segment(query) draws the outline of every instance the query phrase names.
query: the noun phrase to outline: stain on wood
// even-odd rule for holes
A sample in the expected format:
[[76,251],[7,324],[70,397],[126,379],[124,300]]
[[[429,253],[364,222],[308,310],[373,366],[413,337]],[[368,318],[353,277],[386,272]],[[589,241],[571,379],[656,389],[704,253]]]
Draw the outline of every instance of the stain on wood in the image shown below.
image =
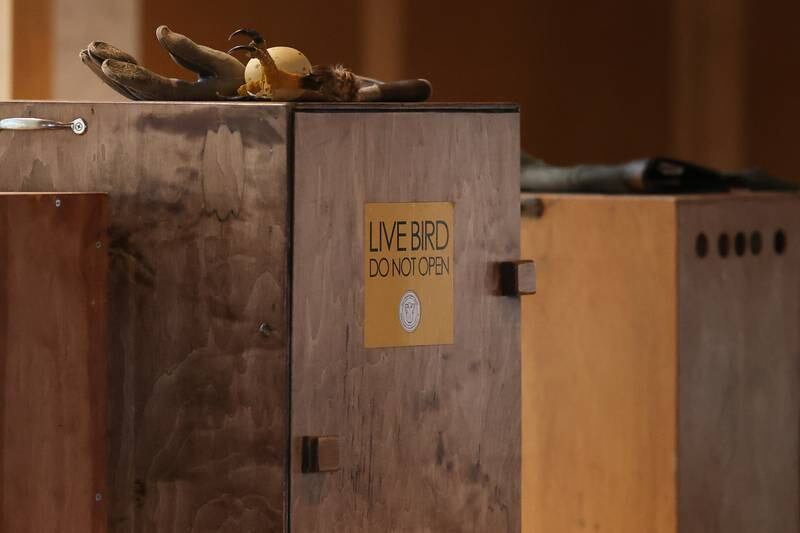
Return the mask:
[[[292,532],[449,531],[519,531],[519,387],[518,300],[501,296],[498,262],[519,258],[518,238],[519,162],[518,115],[514,113],[346,113],[303,112],[300,106],[295,117],[294,284],[293,300],[292,379],[292,434],[295,447],[303,435],[338,435],[341,447],[340,470],[323,475],[302,475],[299,453],[292,453]],[[367,202],[416,202],[445,201],[455,202],[455,345],[370,349],[363,348],[363,205]]]
[[[86,134],[79,137],[63,131],[0,132],[0,191],[100,191],[109,192],[110,227],[109,334],[109,530],[116,533],[211,531],[281,531],[285,523],[287,405],[288,281],[287,107],[282,105],[198,104],[149,103],[145,104],[2,103],[0,115],[69,120],[81,116],[89,123]],[[262,323],[272,332],[268,337],[259,332]]]
[[106,233],[108,218],[106,197],[99,194],[20,195],[0,193],[0,531],[34,533],[45,531],[106,532],[107,493],[106,486],[106,357],[107,353],[106,300],[108,258]]

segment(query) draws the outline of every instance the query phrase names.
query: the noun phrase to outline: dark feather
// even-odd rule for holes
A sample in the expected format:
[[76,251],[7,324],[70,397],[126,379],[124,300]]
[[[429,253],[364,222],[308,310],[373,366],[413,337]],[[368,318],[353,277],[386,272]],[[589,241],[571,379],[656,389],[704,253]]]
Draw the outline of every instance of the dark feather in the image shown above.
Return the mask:
[[311,73],[303,78],[302,83],[302,88],[311,91],[319,92],[325,100],[345,102],[356,100],[358,90],[357,79],[353,72],[346,68],[340,65],[330,66],[314,66]]

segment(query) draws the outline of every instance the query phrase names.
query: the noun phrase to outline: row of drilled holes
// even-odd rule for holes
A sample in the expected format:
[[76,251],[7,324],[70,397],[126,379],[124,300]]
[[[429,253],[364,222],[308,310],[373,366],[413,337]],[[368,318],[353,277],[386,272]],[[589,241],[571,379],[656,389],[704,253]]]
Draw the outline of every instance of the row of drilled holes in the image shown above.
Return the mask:
[[[754,231],[748,236],[743,232],[737,232],[734,237],[733,242],[733,249],[736,255],[742,257],[749,250],[752,255],[759,255],[763,249],[762,234],[758,231]],[[776,255],[783,255],[788,247],[787,237],[784,231],[779,229],[773,234],[773,249]],[[718,236],[717,243],[717,251],[720,257],[726,258],[731,253],[731,239],[727,233],[722,233]],[[708,256],[709,246],[709,242],[708,237],[703,233],[699,233],[696,239],[695,249],[698,256],[702,258]]]

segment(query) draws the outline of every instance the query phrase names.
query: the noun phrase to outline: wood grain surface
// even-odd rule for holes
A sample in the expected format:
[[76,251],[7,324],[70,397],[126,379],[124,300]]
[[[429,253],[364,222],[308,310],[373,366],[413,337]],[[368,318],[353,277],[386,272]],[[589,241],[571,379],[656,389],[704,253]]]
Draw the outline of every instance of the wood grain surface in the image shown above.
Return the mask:
[[[679,202],[679,400],[679,533],[697,533],[709,531],[779,533],[800,531],[800,442],[798,438],[800,414],[800,210],[800,196],[765,194],[689,199]],[[697,257],[695,242],[701,232],[709,241],[707,257]],[[775,252],[774,239],[780,229],[786,237],[787,246],[782,256]],[[719,256],[718,239],[726,234],[730,245],[727,257]],[[756,256],[749,244],[755,231],[761,236],[762,248]],[[741,256],[737,251],[737,240],[747,243]]]
[[107,250],[107,202],[103,194],[13,195],[0,194],[0,531],[20,533],[106,532],[106,359],[107,355],[106,300],[108,259]]
[[538,293],[522,302],[522,491],[523,531],[527,533],[611,532],[618,533],[676,533],[676,477],[677,297],[675,201],[668,198],[652,198],[542,195],[544,210],[541,218],[522,218],[522,257],[536,260]]
[[480,113],[514,113],[519,112],[519,105],[514,103],[503,103],[497,102],[489,103],[467,102],[431,102],[415,103],[393,102],[338,102],[330,103],[298,102],[293,104],[294,109],[300,112],[309,113],[315,112],[327,114],[341,112],[347,113],[380,112],[405,112],[418,113],[422,112],[453,113],[475,112]]
[[[296,113],[295,208],[292,367],[292,532],[400,532],[519,532],[519,299],[499,296],[499,261],[518,259],[519,126],[517,113]],[[455,202],[455,344],[425,347],[364,349],[364,252],[363,207],[365,202]],[[340,442],[340,471],[302,475],[299,460],[300,437],[307,435],[336,435]]]
[[85,135],[78,137],[67,131],[0,132],[0,191],[108,191],[110,215],[109,399],[109,527],[112,533],[282,531],[285,517],[286,432],[288,199],[287,190],[287,107],[275,105],[24,103],[0,103],[0,117],[31,116],[64,121],[81,115],[89,125]]

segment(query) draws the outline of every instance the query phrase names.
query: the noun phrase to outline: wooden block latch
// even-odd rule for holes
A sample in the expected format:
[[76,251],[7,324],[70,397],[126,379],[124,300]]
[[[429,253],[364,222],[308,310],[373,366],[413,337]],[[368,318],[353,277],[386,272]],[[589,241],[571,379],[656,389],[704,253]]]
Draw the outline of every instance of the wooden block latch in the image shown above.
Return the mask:
[[302,462],[301,469],[302,473],[332,472],[339,470],[340,454],[338,436],[307,436],[302,438]]
[[536,269],[535,262],[531,260],[519,260],[500,263],[501,285],[502,294],[506,296],[518,296],[536,294]]

